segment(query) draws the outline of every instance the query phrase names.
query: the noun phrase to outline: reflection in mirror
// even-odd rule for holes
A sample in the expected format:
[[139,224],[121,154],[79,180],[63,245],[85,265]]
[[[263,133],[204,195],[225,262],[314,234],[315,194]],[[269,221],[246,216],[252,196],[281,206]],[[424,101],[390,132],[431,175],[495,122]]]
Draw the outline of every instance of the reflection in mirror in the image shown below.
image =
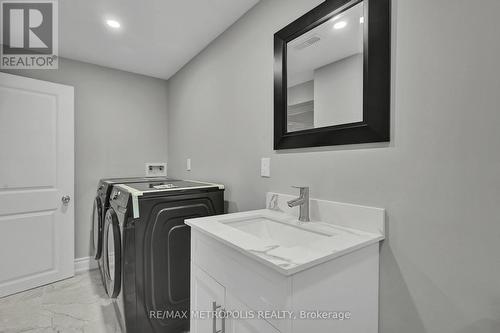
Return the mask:
[[364,4],[361,2],[302,35],[287,43],[287,128],[288,132],[359,122],[363,121],[363,46]]

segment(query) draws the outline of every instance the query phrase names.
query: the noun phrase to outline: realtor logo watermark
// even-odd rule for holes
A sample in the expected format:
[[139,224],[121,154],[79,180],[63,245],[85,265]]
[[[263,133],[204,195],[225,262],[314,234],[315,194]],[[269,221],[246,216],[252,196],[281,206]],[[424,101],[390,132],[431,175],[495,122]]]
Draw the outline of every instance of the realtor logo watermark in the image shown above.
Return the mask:
[[0,17],[1,21],[0,28],[1,29],[0,68],[5,69],[58,69],[58,11],[57,0],[38,0],[24,1],[0,0]]

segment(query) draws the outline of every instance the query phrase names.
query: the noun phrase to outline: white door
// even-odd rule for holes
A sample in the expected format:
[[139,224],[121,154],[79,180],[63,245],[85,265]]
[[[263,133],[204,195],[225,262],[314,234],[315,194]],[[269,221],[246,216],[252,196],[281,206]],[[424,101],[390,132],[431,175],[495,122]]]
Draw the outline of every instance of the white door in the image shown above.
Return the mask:
[[74,272],[74,92],[73,87],[6,74],[0,72],[0,297],[4,296],[73,276]]
[[215,316],[215,313],[220,314],[224,312],[225,302],[225,288],[210,276],[195,265],[191,265],[191,308],[192,314],[190,324],[190,332],[197,333],[216,333],[218,332],[225,333],[225,320],[222,315]]

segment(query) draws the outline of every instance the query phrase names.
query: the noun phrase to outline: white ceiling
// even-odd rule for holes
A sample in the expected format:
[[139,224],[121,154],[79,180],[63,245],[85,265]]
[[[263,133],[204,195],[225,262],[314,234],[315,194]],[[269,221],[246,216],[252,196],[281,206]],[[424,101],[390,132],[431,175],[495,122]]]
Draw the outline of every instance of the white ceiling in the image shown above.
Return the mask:
[[[59,0],[59,56],[164,79],[169,78],[227,28],[260,0],[86,0]],[[121,28],[115,31],[105,24],[105,19],[113,19],[121,22]]]

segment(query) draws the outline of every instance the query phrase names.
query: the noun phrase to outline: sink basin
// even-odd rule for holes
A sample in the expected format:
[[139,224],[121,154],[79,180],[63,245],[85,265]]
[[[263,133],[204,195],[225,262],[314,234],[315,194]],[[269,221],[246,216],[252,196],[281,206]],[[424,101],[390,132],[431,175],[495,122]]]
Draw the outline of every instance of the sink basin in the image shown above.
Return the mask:
[[304,246],[316,242],[324,240],[332,236],[332,235],[311,230],[277,220],[266,217],[258,216],[256,217],[250,217],[246,219],[241,219],[234,221],[228,221],[222,222],[226,225],[257,237],[270,242],[279,246],[291,247],[298,246]]
[[[303,223],[294,215],[280,211],[268,209],[258,210],[197,218],[185,220],[185,223],[191,227],[193,234],[198,234],[200,238],[207,237],[212,238],[257,261],[288,276],[375,243],[383,239],[383,234],[370,232],[318,220]],[[339,210],[349,217],[353,207],[349,206],[344,210]],[[370,214],[353,214],[354,219],[363,221],[363,217]],[[340,219],[344,216],[340,214],[329,219],[332,220]],[[376,212],[383,218],[384,212]],[[327,210],[325,214],[331,212]]]

